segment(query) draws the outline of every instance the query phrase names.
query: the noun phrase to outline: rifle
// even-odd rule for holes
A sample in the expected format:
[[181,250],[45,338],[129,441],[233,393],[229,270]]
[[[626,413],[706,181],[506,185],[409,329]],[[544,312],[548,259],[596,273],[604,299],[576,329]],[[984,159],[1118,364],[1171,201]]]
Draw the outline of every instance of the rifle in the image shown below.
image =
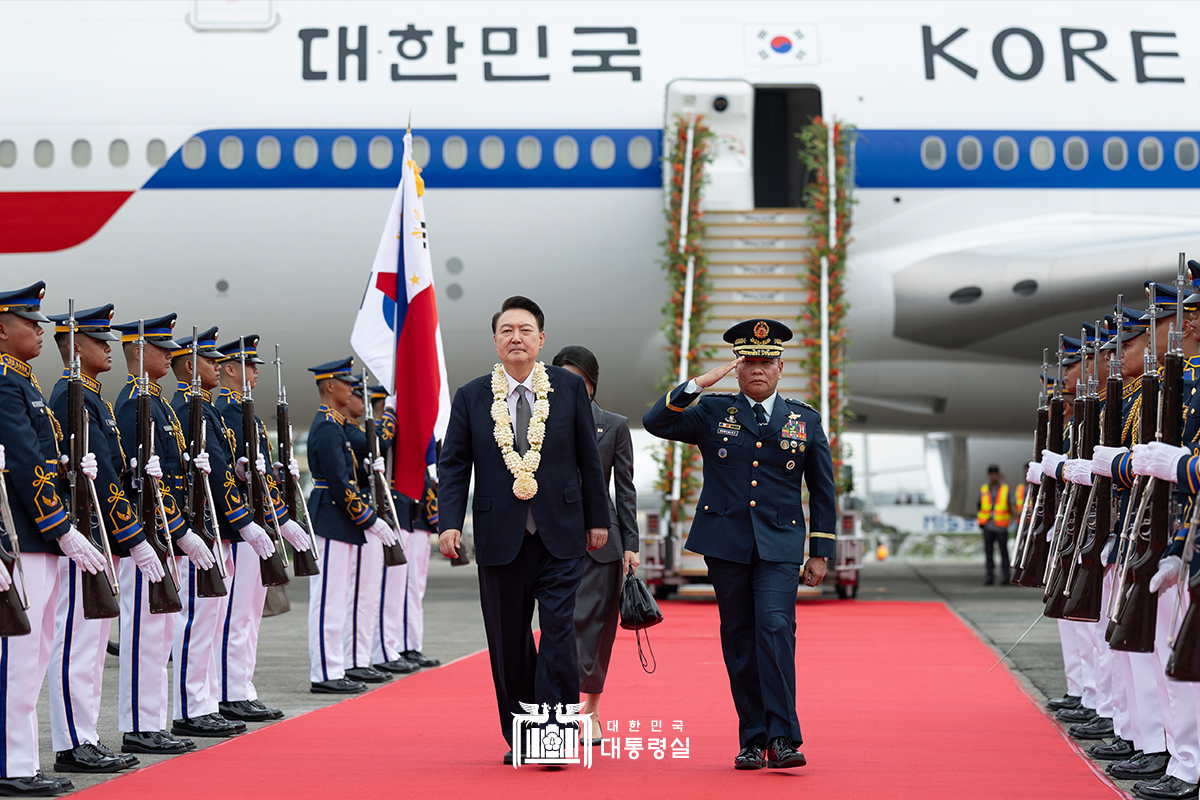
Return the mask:
[[[372,503],[377,513],[388,517],[385,521],[397,531],[401,529],[400,523],[390,488],[383,475],[375,471],[371,463],[366,463],[366,469],[372,484]],[[370,462],[380,458],[380,449],[371,402],[364,402],[365,410],[365,426]],[[398,541],[393,545],[384,545],[384,566],[399,566],[407,563],[403,545]],[[364,369],[362,376],[364,395],[367,390],[367,374]]]
[[185,474],[188,487],[186,508],[191,528],[214,554],[215,565],[205,570],[196,569],[196,593],[198,597],[208,598],[225,596],[229,593],[224,581],[227,575],[223,548],[220,540],[208,476],[195,466],[195,458],[206,451],[206,432],[207,422],[204,418],[204,401],[198,367],[198,351],[199,347],[197,327],[193,326],[191,350],[192,370],[192,384],[189,399],[189,468]]
[[[1093,485],[1095,497],[1092,514],[1088,515],[1084,541],[1079,546],[1079,558],[1074,562],[1063,593],[1067,600],[1063,610],[1063,619],[1095,622],[1099,621],[1102,609],[1102,589],[1105,566],[1100,556],[1111,532],[1113,513],[1112,477],[1096,476]],[[1106,408],[1100,416],[1100,443],[1104,446],[1116,447],[1120,437],[1122,384],[1121,373],[1121,344],[1120,340],[1123,318],[1117,310],[1115,355],[1110,358],[1105,394]],[[1118,298],[1119,309],[1123,298]]]
[[[10,576],[10,588],[0,594],[0,637],[12,637],[25,635],[31,633],[31,625],[26,612],[30,607],[26,589],[26,585],[17,530],[13,519],[4,476],[0,474],[0,517],[7,535],[11,552],[0,543],[0,560]],[[18,587],[18,577],[20,581],[20,591]]]
[[[1133,528],[1138,532],[1137,557],[1129,564],[1127,580],[1129,585],[1119,610],[1110,644],[1113,649],[1137,652],[1152,652],[1154,648],[1158,595],[1149,591],[1149,583],[1154,574],[1171,535],[1171,482],[1148,480],[1141,510],[1147,523]],[[1171,324],[1168,337],[1168,350],[1165,355],[1162,385],[1158,397],[1158,421],[1156,439],[1178,446],[1182,431],[1182,383],[1183,361],[1181,324],[1182,320],[1182,297],[1177,299],[1177,322]],[[1157,361],[1153,354],[1156,304],[1151,303],[1151,366],[1157,371]],[[1146,403],[1145,375],[1143,381],[1143,404]],[[1147,501],[1150,506],[1148,516],[1144,511]],[[1152,284],[1152,291],[1157,292],[1157,284]]]
[[[1057,480],[1046,475],[1039,487],[1039,499],[1042,504],[1042,517],[1039,524],[1034,527],[1022,562],[1023,573],[1019,585],[1034,588],[1042,588],[1045,584],[1045,573],[1051,549],[1051,543],[1046,540],[1047,522],[1054,519],[1046,510],[1056,506]],[[1047,440],[1047,449],[1059,454],[1062,450],[1063,436],[1063,399],[1062,395],[1064,347],[1063,337],[1060,333],[1058,352],[1058,374],[1053,396],[1049,403],[1049,416]]]
[[[1030,546],[1032,529],[1041,526],[1041,515],[1043,507],[1040,484],[1027,483],[1025,497],[1019,518],[1013,553],[1010,563],[1012,570],[1010,585],[1019,585],[1025,573],[1023,565],[1027,560],[1026,552]],[[1046,448],[1049,414],[1046,390],[1046,381],[1048,369],[1048,350],[1043,348],[1043,358],[1035,434],[1035,444],[1034,461],[1040,462],[1042,450]],[[1037,499],[1031,504],[1031,499],[1034,495]]]
[[[263,528],[275,546],[275,552],[268,558],[260,560],[260,577],[263,587],[288,585],[289,580],[286,570],[288,563],[279,532],[279,523],[263,476],[256,469],[259,441],[259,431],[246,370],[247,361],[243,339],[239,345],[242,370],[242,418],[245,455],[248,461],[245,467],[249,498],[255,523]],[[274,532],[267,523],[267,508],[274,523]]]
[[303,527],[309,539],[310,547],[309,551],[294,551],[292,560],[294,573],[298,577],[312,576],[320,573],[318,548],[307,512],[299,498],[301,494],[298,482],[289,469],[292,458],[292,446],[293,438],[285,388],[282,381],[281,362],[278,344],[275,344],[275,363],[277,370],[278,397],[276,410],[279,447],[279,459],[282,465],[280,477],[283,482],[283,499],[288,515]]
[[[69,298],[68,331],[69,370],[68,385],[68,410],[65,433],[68,447],[68,469],[70,522],[105,557],[105,571],[93,574],[81,569],[82,604],[85,619],[111,619],[120,615],[119,587],[107,534],[103,520],[103,510],[98,501],[93,505],[93,498],[96,494],[92,480],[83,473],[79,464],[89,451],[89,418],[84,399],[85,388],[81,375],[81,360],[75,353],[76,324],[73,298]],[[96,523],[102,543],[97,545],[93,535],[93,518]]]
[[138,505],[139,517],[148,542],[162,563],[169,578],[148,585],[148,603],[151,614],[177,613],[183,609],[178,590],[181,584],[175,559],[174,545],[167,527],[167,518],[161,495],[162,490],[159,480],[145,471],[146,462],[154,455],[154,426],[148,374],[144,371],[144,321],[139,319],[138,348],[139,376],[137,380],[136,423],[137,472],[135,480],[138,493]]

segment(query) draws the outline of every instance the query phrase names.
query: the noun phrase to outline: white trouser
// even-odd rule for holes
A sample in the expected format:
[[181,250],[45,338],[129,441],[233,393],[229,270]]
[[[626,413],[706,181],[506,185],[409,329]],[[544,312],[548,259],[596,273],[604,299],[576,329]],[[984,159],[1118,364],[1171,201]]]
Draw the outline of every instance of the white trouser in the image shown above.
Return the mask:
[[1147,753],[1157,753],[1166,752],[1166,736],[1164,719],[1157,688],[1155,675],[1160,669],[1157,657],[1152,653],[1123,653],[1127,657],[1129,681],[1126,691],[1130,701],[1131,716],[1142,737],[1142,743],[1138,748]]
[[173,719],[192,719],[217,712],[219,687],[216,655],[218,636],[222,629],[226,610],[225,597],[206,598],[196,596],[197,570],[186,557],[177,558],[184,581],[180,594],[183,606],[174,633],[172,650],[174,695]]
[[[1194,688],[1186,683],[1169,680],[1164,672],[1171,655],[1171,646],[1168,642],[1179,623],[1175,615],[1177,591],[1172,588],[1162,592],[1158,597],[1155,635],[1156,679],[1159,702],[1163,712],[1167,750],[1171,755],[1166,774],[1194,784],[1200,777],[1200,731],[1197,727],[1197,712]],[[1187,598],[1186,592],[1182,611],[1186,611]]]
[[232,702],[257,699],[257,693],[252,681],[256,665],[258,640],[267,589],[261,581],[260,560],[250,545],[244,542],[225,542],[228,596],[224,598],[226,609],[220,634],[221,642],[218,668],[221,684],[221,702]]
[[410,539],[410,544],[407,550],[408,565],[404,631],[405,637],[401,651],[421,651],[423,647],[423,632],[424,628],[423,601],[426,590],[431,553],[430,533],[426,531],[414,531]]
[[1079,638],[1076,634],[1075,625],[1072,621],[1058,619],[1058,624],[1068,695],[1083,697],[1085,693],[1085,674],[1084,663],[1079,644]]
[[[1097,696],[1097,703],[1095,709],[1100,717],[1110,718],[1114,719],[1114,728],[1118,727],[1118,718],[1121,713],[1117,709],[1118,700],[1113,690],[1113,674],[1112,653],[1105,638],[1106,629],[1109,621],[1105,613],[1111,596],[1112,588],[1112,577],[1115,573],[1115,567],[1105,570],[1102,586],[1101,613],[1099,622],[1081,622],[1091,649]],[[1116,735],[1121,735],[1119,728]]]
[[58,562],[59,582],[54,628],[54,639],[49,672],[50,717],[53,749],[57,752],[69,750],[86,743],[94,744],[98,741],[97,722],[100,709],[104,665],[112,619],[85,619],[83,606],[82,572],[76,564],[65,557]]
[[315,546],[320,548],[321,574],[309,578],[310,599],[308,624],[310,660],[310,680],[315,682],[345,678],[343,652],[343,631],[346,626],[352,573],[357,557],[359,546],[315,536]]
[[59,556],[40,553],[25,553],[21,558],[30,608],[26,611],[31,627],[31,634],[0,639],[0,718],[3,722],[3,737],[4,751],[0,758],[0,778],[32,777],[40,768],[38,720],[36,706],[52,650],[59,578]]
[[[149,610],[148,589],[150,584],[131,558],[120,558],[118,565],[119,581],[121,585],[120,648],[119,664],[118,723],[120,732],[151,732],[165,730],[168,712],[168,663],[178,614],[151,614]],[[174,580],[169,572],[162,580]]]
[[372,663],[377,664],[395,660],[404,649],[408,573],[412,563],[412,532],[401,530],[400,535],[408,563],[397,566],[382,566],[382,575],[380,589],[380,603],[376,628],[372,641]]
[[348,668],[362,668],[371,666],[372,646],[378,621],[383,568],[383,552],[381,540],[369,535],[364,545],[357,547],[351,558],[351,567],[349,575],[348,600],[350,608],[343,634],[344,661]]

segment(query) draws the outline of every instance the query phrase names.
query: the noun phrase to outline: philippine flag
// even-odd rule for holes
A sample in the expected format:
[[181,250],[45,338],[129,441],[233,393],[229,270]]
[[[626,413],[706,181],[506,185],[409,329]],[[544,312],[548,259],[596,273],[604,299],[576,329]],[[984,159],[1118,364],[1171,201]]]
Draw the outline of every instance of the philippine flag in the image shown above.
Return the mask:
[[434,288],[427,226],[423,203],[423,184],[412,156],[411,129],[405,135],[401,178],[378,246],[370,276],[351,336],[352,347],[368,368],[395,397],[397,418],[394,465],[394,487],[403,494],[416,499],[422,496],[427,465],[434,462],[435,442],[444,436],[450,413],[450,398]]

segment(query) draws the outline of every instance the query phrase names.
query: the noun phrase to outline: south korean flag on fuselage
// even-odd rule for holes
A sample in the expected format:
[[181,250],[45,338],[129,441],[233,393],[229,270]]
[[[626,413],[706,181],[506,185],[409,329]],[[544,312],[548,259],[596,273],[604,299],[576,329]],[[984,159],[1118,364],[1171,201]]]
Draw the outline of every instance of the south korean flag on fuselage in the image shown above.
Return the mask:
[[815,25],[797,25],[775,24],[766,25],[746,24],[744,28],[746,63],[752,65],[787,66],[815,63],[820,60],[817,39],[817,29]]

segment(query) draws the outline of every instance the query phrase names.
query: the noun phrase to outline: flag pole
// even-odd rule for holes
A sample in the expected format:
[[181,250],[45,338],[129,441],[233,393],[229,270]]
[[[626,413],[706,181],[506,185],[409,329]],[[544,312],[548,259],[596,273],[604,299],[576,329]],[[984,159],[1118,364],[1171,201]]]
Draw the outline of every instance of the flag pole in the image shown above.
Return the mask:
[[[403,236],[404,192],[402,187],[402,198],[401,202],[398,259],[396,275],[396,283],[392,325],[393,335],[393,342],[391,352],[393,361],[391,394],[395,396],[398,388],[399,366],[398,361],[399,323],[398,316],[399,296],[402,291],[406,292],[406,282],[400,266],[403,261],[404,243]],[[389,457],[388,464],[388,477],[391,488],[396,489],[395,465],[397,459]],[[396,420],[397,437],[394,436],[390,455],[395,454],[400,422]],[[412,113],[410,109],[405,139],[408,140],[411,135],[411,119]],[[403,188],[403,174],[406,164],[402,163],[402,172],[401,185]],[[407,140],[404,145],[404,151],[409,146]],[[405,155],[402,149],[402,160]]]

